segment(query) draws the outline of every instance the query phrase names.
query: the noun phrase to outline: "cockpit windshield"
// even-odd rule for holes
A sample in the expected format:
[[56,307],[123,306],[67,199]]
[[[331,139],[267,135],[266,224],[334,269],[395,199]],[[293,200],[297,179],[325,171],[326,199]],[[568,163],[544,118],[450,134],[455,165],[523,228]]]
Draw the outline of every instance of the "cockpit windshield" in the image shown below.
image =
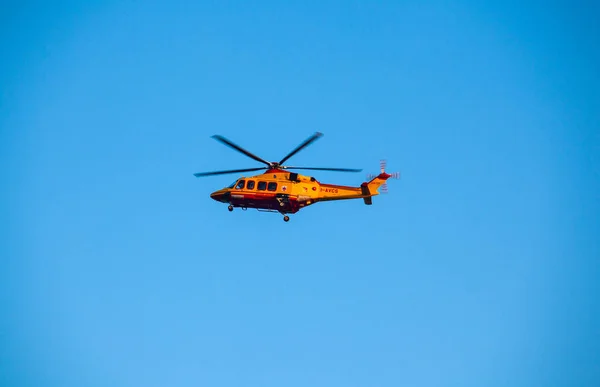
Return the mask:
[[238,180],[236,180],[228,186],[226,187],[229,188],[233,188],[236,184]]

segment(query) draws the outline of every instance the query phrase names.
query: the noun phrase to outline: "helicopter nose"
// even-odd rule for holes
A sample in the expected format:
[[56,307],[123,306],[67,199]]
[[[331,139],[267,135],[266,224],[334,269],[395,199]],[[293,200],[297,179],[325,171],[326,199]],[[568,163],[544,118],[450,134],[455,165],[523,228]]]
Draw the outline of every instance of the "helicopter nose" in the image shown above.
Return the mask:
[[228,192],[225,192],[220,190],[212,193],[211,193],[210,197],[214,200],[219,201],[217,202],[222,202],[224,203],[228,201]]

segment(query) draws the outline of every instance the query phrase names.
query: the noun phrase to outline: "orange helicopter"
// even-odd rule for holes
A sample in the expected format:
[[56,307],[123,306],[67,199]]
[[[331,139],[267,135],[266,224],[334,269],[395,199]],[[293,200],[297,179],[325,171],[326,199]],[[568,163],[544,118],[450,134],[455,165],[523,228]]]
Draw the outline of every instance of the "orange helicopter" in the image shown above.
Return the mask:
[[369,175],[370,181],[362,183],[359,187],[320,183],[314,177],[302,175],[295,172],[290,172],[286,170],[314,170],[348,172],[359,172],[363,169],[296,167],[283,165],[288,159],[324,135],[318,131],[294,149],[278,162],[269,162],[253,154],[218,134],[211,137],[216,140],[259,162],[264,163],[266,167],[195,173],[194,176],[199,177],[264,170],[263,174],[239,178],[230,185],[210,194],[211,199],[224,203],[228,203],[228,210],[232,211],[236,206],[245,210],[252,208],[263,211],[280,213],[284,215],[283,220],[288,223],[290,217],[286,214],[294,214],[303,208],[318,202],[354,199],[362,199],[366,205],[372,205],[372,197],[378,195],[381,186],[382,192],[387,192],[386,181],[390,178],[399,178],[399,173],[385,173],[385,160],[381,161],[380,165],[381,169],[379,175]]

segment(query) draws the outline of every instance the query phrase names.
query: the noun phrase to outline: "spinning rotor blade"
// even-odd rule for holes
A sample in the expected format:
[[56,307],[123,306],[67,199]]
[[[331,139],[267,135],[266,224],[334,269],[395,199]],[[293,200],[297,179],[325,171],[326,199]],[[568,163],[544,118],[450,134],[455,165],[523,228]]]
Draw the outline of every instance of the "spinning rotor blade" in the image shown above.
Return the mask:
[[323,134],[319,132],[317,132],[314,134],[298,146],[293,150],[278,163],[281,165],[287,160],[291,157],[310,144],[315,141],[319,138],[323,136]]
[[340,168],[323,168],[303,167],[292,167],[284,166],[283,169],[292,169],[313,170],[331,171],[346,172],[358,172],[362,171],[362,169],[358,169]]
[[268,162],[259,157],[244,149],[225,138],[219,135],[214,135],[211,137],[222,143],[234,149],[255,160],[265,164],[269,166],[272,164]]
[[199,177],[209,176],[216,175],[226,174],[242,172],[248,172],[253,171],[264,170],[268,168],[260,167],[258,168],[241,169],[233,170],[228,170],[209,172],[199,173],[195,173],[194,176]]

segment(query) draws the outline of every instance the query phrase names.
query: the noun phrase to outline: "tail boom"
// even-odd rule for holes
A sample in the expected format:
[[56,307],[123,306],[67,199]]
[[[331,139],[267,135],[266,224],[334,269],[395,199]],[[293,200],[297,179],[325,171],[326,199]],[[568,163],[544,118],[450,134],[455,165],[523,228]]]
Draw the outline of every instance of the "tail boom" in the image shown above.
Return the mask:
[[399,173],[389,173],[385,172],[385,160],[382,160],[380,173],[376,176],[368,175],[369,181],[364,182],[358,187],[343,186],[326,184],[320,184],[319,191],[319,197],[314,199],[314,201],[326,201],[352,199],[362,199],[366,205],[372,205],[372,197],[381,194],[380,190],[382,187],[385,193],[386,181],[390,178],[398,179],[400,175]]

